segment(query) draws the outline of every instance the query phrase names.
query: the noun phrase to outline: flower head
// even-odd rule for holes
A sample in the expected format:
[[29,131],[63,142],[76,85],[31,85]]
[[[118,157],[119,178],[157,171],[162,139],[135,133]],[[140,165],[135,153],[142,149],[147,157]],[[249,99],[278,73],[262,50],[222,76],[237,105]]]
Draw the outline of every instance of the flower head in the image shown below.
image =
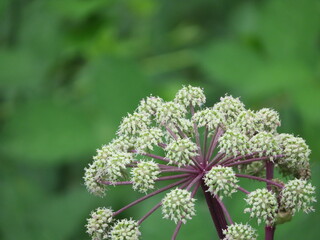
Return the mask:
[[257,116],[253,111],[249,110],[245,110],[245,111],[240,112],[236,119],[230,126],[230,127],[238,129],[240,132],[250,137],[254,136],[255,134],[256,133],[262,130],[262,125]]
[[149,190],[154,188],[155,181],[160,173],[160,169],[158,165],[153,161],[142,161],[137,164],[137,167],[133,168],[131,172],[132,177],[131,180],[133,183],[133,189],[144,193],[148,191]]
[[198,127],[202,127],[206,126],[210,131],[215,130],[218,126],[219,124],[223,122],[224,117],[221,112],[211,108],[206,108],[206,109],[196,112],[193,117],[192,120],[198,124]]
[[123,220],[118,220],[117,222],[112,228],[110,232],[110,239],[113,240],[139,240],[139,237],[141,234],[139,230],[139,226],[137,222],[131,219],[121,219]]
[[170,123],[168,122],[177,123],[180,118],[183,118],[186,113],[186,110],[184,106],[178,103],[172,102],[166,102],[162,104],[161,104],[158,109],[156,115],[156,120],[159,124],[163,124],[164,125]]
[[236,223],[229,226],[228,227],[228,228],[223,230],[225,237],[223,240],[256,240],[258,236],[257,233],[257,231],[247,224],[241,224]]
[[87,189],[91,194],[102,197],[106,195],[105,194],[106,186],[100,183],[99,181],[103,179],[105,176],[106,160],[104,159],[96,159],[91,165],[90,163],[88,168],[85,168],[84,183]]
[[197,156],[197,152],[198,148],[197,145],[187,138],[185,138],[181,139],[173,140],[165,149],[167,153],[166,154],[166,159],[170,159],[170,163],[175,163],[179,166],[183,166],[189,164],[193,163],[192,162],[191,158]]
[[259,152],[259,157],[266,156],[270,156],[270,159],[273,160],[273,157],[281,153],[278,143],[275,138],[271,133],[266,132],[262,131],[264,132],[260,132],[254,136],[250,139],[249,144],[251,152]]
[[281,205],[287,210],[291,210],[294,215],[297,211],[301,210],[307,213],[314,211],[313,207],[310,205],[314,202],[316,202],[315,195],[315,188],[309,183],[305,180],[297,179],[295,179],[288,182],[283,189],[281,193]]
[[176,223],[180,221],[181,221],[186,224],[187,219],[191,219],[195,214],[195,208],[194,204],[195,200],[191,197],[191,193],[186,190],[182,189],[175,189],[168,193],[162,201],[162,209],[163,217],[167,219],[173,220]]
[[150,150],[152,151],[154,150],[154,146],[161,142],[162,137],[164,136],[163,132],[160,128],[154,127],[153,128],[142,130],[139,135],[136,142],[137,150],[140,151]]
[[220,152],[224,152],[227,156],[238,156],[236,155],[241,154],[243,155],[247,153],[249,148],[248,144],[249,140],[247,136],[243,134],[236,129],[228,129],[222,136],[219,140],[219,144]]
[[108,232],[110,228],[110,224],[112,223],[113,219],[113,213],[111,209],[105,208],[99,208],[92,212],[91,211],[91,216],[87,220],[88,224],[87,222],[86,229],[87,227],[87,233],[91,236],[93,240],[99,240],[108,239]]
[[219,166],[215,166],[205,175],[204,180],[209,189],[207,190],[210,192],[214,195],[217,195],[221,197],[219,198],[223,198],[223,196],[230,196],[233,194],[232,193],[236,192],[237,184],[238,181],[232,168],[230,167]]
[[259,224],[264,221],[267,225],[271,225],[274,223],[278,208],[278,205],[277,200],[275,194],[271,192],[266,189],[257,189],[249,194],[245,200],[249,206],[249,208],[247,208],[243,211],[250,213],[250,217],[256,217],[258,220],[258,224]]
[[263,108],[257,112],[257,116],[262,124],[263,130],[274,134],[277,132],[277,129],[281,124],[278,112],[275,111],[275,110],[267,108]]
[[239,98],[234,98],[231,96],[226,95],[225,97],[221,97],[219,102],[214,105],[213,108],[214,109],[222,113],[225,119],[225,125],[229,125],[229,124],[233,123],[239,114],[241,112],[245,110],[244,104],[241,102]]
[[162,98],[153,96],[152,95],[146,98],[147,99],[142,99],[140,102],[140,104],[137,109],[137,112],[151,116],[154,116],[157,112],[158,109],[163,103],[164,102]]
[[133,160],[133,153],[119,152],[114,154],[107,160],[106,173],[109,181],[116,181],[122,177],[123,177],[123,170],[127,169],[126,168],[126,165],[131,163]]
[[150,124],[150,119],[148,115],[141,113],[136,112],[132,114],[129,113],[128,116],[123,118],[119,128],[118,133],[119,136],[125,135],[133,135],[138,133],[142,130],[147,129],[149,124]]
[[203,92],[203,89],[202,89],[198,87],[193,87],[189,85],[189,86],[184,87],[180,90],[177,93],[175,97],[174,101],[186,107],[189,107],[190,105],[195,106],[200,106],[204,104],[206,100],[206,98]]

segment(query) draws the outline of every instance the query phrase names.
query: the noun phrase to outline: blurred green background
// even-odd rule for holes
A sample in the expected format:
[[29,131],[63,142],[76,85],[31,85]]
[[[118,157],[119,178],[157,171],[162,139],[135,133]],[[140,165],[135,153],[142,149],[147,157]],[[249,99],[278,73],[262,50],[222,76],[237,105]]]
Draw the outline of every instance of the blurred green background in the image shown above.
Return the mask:
[[[0,178],[0,240],[59,240],[88,239],[84,227],[87,217],[91,210],[99,206],[112,206],[116,210],[140,195],[125,187],[111,188],[106,198],[102,199],[90,195],[83,185],[83,169],[91,161],[96,149],[112,139],[122,116],[135,109],[140,99],[152,93],[169,101],[183,84],[205,87],[209,107],[226,93],[241,97],[246,106],[255,110],[264,107],[270,107],[279,111],[282,119],[281,132],[293,133],[306,139],[312,150],[311,163],[313,174],[312,183],[320,187],[320,151],[319,144],[320,120],[320,1],[313,0],[163,0],[0,0],[0,119],[1,123],[0,152],[1,157]],[[278,227],[277,239],[318,239],[320,215],[316,212],[308,215],[299,214],[288,224]],[[214,229],[202,196],[198,195],[197,216],[182,228],[178,239],[217,239]],[[142,225],[143,239],[169,240],[175,226],[170,222],[162,220],[159,211]],[[241,214],[244,204],[240,195],[226,201],[235,221],[247,222],[248,216]],[[131,209],[125,214],[139,218],[157,202],[153,199]]]

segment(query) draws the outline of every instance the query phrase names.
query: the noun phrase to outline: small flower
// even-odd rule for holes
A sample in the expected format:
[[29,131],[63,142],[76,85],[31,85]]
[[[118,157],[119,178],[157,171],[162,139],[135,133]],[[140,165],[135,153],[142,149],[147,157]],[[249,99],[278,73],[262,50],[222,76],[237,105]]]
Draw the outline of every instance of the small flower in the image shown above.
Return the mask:
[[112,140],[113,141],[109,144],[112,148],[114,152],[117,151],[117,152],[121,151],[122,152],[126,152],[129,150],[134,148],[137,140],[136,139],[135,137],[131,136],[124,135],[126,136],[121,136]]
[[225,125],[228,125],[235,121],[235,120],[240,113],[241,112],[245,110],[244,104],[241,102],[239,98],[234,98],[231,96],[226,95],[225,97],[221,97],[219,102],[214,105],[213,108],[214,109],[220,112],[224,115],[225,121]]
[[184,87],[180,90],[177,93],[174,100],[175,102],[185,106],[185,107],[189,107],[190,105],[195,106],[200,106],[204,104],[206,100],[206,98],[203,92],[203,89],[202,89],[198,87],[193,87],[189,85],[190,86]]
[[193,117],[192,120],[198,124],[198,127],[203,127],[205,126],[211,131],[216,129],[220,123],[222,123],[224,118],[222,114],[218,111],[214,109],[210,108],[206,108],[206,109],[196,112]]
[[246,135],[250,138],[251,137],[256,133],[262,130],[262,125],[258,117],[253,111],[249,110],[245,110],[245,111],[240,112],[236,119],[230,126],[232,129],[232,127],[237,129],[242,133]]
[[238,181],[232,168],[231,167],[217,166],[215,167],[214,167],[206,174],[204,179],[205,183],[208,187],[208,191],[212,193],[214,195],[218,195],[222,200],[223,196],[230,196],[233,194],[232,193],[236,192],[236,188],[238,187],[237,183]]
[[143,193],[147,192],[149,190],[154,188],[155,181],[160,173],[160,170],[157,164],[153,161],[142,161],[137,164],[137,167],[133,168],[131,171],[132,176],[131,180],[133,183],[133,189]]
[[91,217],[87,219],[88,224],[87,222],[86,229],[87,227],[87,232],[92,238],[92,240],[99,240],[108,239],[108,232],[110,228],[110,224],[113,220],[113,213],[111,209],[107,208],[99,208],[92,212],[91,213]]
[[279,114],[275,110],[267,108],[263,108],[256,113],[258,117],[263,125],[263,130],[269,132],[273,134],[277,132],[277,128],[281,125]]
[[220,152],[224,153],[228,156],[236,156],[239,154],[244,155],[249,152],[248,151],[248,142],[249,140],[247,136],[241,133],[236,129],[228,129],[222,136],[219,140],[219,144]]
[[160,124],[167,124],[170,122],[174,123],[178,123],[178,121],[181,117],[182,119],[186,113],[186,110],[184,106],[180,104],[173,102],[166,102],[159,106],[159,107],[156,114],[156,121]]
[[157,110],[163,103],[164,102],[162,98],[153,96],[151,96],[144,99],[143,98],[140,102],[140,105],[138,106],[137,111],[142,114],[152,115],[153,116],[156,114]]
[[139,230],[139,226],[137,222],[131,219],[121,219],[123,220],[118,220],[116,224],[113,226],[111,231],[110,232],[110,239],[113,240],[138,240],[141,234]]
[[142,130],[140,133],[136,143],[137,149],[142,151],[149,150],[153,151],[154,149],[154,145],[156,145],[161,142],[161,140],[164,134],[160,128],[153,127],[153,128]]
[[85,168],[84,182],[87,189],[91,194],[102,197],[105,196],[105,193],[106,187],[98,182],[101,180],[105,177],[105,169],[107,165],[107,160],[105,159],[97,159],[91,164],[89,164],[89,168]]
[[127,169],[126,168],[126,165],[131,163],[133,160],[133,154],[131,153],[119,152],[114,154],[108,159],[107,163],[106,172],[109,181],[116,181],[123,176],[123,170]]
[[177,223],[181,221],[185,224],[187,220],[188,219],[192,219],[192,216],[196,215],[195,214],[195,207],[194,205],[195,199],[191,197],[191,193],[186,190],[182,189],[175,189],[170,192],[169,192],[162,201],[162,210],[163,216],[165,219],[169,219],[175,221],[173,222]]
[[[181,130],[183,132],[188,136],[193,136],[194,134],[193,124],[191,120],[184,118],[180,118],[178,124],[175,125],[178,126]],[[178,130],[177,133],[179,133]]]
[[282,149],[282,153],[286,156],[280,159],[279,160],[279,164],[290,169],[297,169],[303,167],[308,164],[309,160],[309,156],[311,152],[308,146],[305,142],[305,140],[299,137],[294,137],[293,135],[289,134],[279,134],[276,139]]
[[129,113],[128,116],[123,118],[121,123],[117,134],[120,136],[125,135],[133,135],[138,133],[142,130],[147,129],[151,121],[148,115],[141,113],[136,112],[132,114]]
[[246,199],[245,200],[250,207],[245,209],[244,212],[248,212],[250,213],[250,217],[256,217],[258,220],[258,224],[259,224],[264,221],[267,225],[271,225],[274,223],[276,215],[277,215],[278,206],[277,199],[274,193],[271,192],[266,189],[258,189],[248,194]]
[[97,149],[96,152],[97,152],[96,156],[93,157],[94,160],[105,160],[111,156],[111,155],[117,151],[117,150],[114,146],[113,144],[107,144],[109,145],[104,145],[100,148],[102,149]]
[[243,223],[237,224],[239,223],[235,223],[231,225],[227,227],[229,228],[223,230],[223,235],[224,233],[225,237],[223,240],[256,240],[258,236],[257,233],[257,231],[247,224],[241,224]]
[[297,179],[295,179],[288,182],[283,189],[281,193],[281,204],[285,209],[290,210],[291,210],[293,215],[298,211],[302,210],[306,213],[308,213],[314,211],[314,208],[310,205],[314,202],[316,202],[315,196],[315,187],[314,187],[309,183],[305,180]]
[[273,157],[281,153],[278,143],[274,137],[271,133],[266,132],[262,131],[264,132],[260,132],[251,138],[249,142],[250,150],[253,152],[259,152],[259,157],[266,156],[270,156],[270,160],[274,161],[273,160]]
[[166,158],[170,160],[169,164],[175,163],[180,167],[188,164],[192,164],[192,162],[191,158],[192,158],[198,155],[197,152],[198,148],[197,145],[188,138],[185,138],[181,139],[173,140],[165,149],[167,153],[166,154]]

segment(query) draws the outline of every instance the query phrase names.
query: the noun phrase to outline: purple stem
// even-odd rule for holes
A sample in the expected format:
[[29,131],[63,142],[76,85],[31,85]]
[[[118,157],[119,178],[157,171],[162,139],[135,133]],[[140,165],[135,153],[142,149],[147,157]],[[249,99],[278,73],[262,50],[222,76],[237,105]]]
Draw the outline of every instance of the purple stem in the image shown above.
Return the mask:
[[162,148],[166,148],[167,146],[167,144],[163,143],[158,143],[158,147],[159,146]]
[[187,187],[186,190],[190,190],[192,186],[200,180],[203,176],[203,174],[199,174],[196,178],[195,177]]
[[208,128],[206,125],[205,129],[204,138],[203,150],[204,162],[206,162],[207,145],[208,135]]
[[220,165],[225,164],[228,162],[229,164],[229,162],[233,162],[237,161],[241,159],[246,159],[246,158],[254,156],[254,155],[260,153],[258,152],[253,152],[255,153],[251,153],[246,155],[241,155],[234,158],[234,156],[228,158],[221,162]]
[[208,154],[206,158],[206,162],[207,160],[208,162],[211,157],[218,143],[218,140],[223,131],[219,126],[218,126],[215,134],[213,138],[212,139],[209,149]]
[[219,238],[222,239],[224,238],[224,235],[222,230],[227,228],[227,223],[221,207],[219,203],[215,197],[214,199],[208,191],[208,187],[205,184],[203,180],[202,179],[201,186],[205,196],[206,200],[211,216],[212,219],[215,225]]
[[[196,122],[194,122],[193,126],[195,135],[196,143],[198,147],[198,152],[200,156],[200,160],[203,159],[201,148],[200,138],[198,128]],[[191,103],[190,106],[191,115],[194,116],[194,107]]]
[[250,192],[239,186],[238,188],[237,186],[237,189],[245,193],[246,194],[250,194]]
[[160,171],[163,172],[185,172],[193,173],[197,173],[200,171],[189,169],[173,168],[169,168],[171,169],[164,169]]
[[172,237],[171,240],[175,240],[178,234],[180,229],[181,229],[182,223],[182,221],[179,221],[176,227]]
[[237,174],[236,173],[236,177],[246,178],[255,180],[262,181],[268,183],[272,185],[279,186],[277,187],[283,188],[284,186],[282,184],[274,182],[274,181],[259,177],[249,175]]
[[[272,180],[274,175],[274,163],[269,160],[266,163],[266,176],[267,180]],[[265,240],[273,240],[274,238],[275,226],[270,226],[266,225],[265,228]],[[270,191],[272,191],[272,186],[270,182],[267,182],[267,189]]]
[[160,202],[156,205],[145,215],[138,221],[138,225],[139,225],[145,220],[154,212],[162,205],[162,201]]
[[217,196],[215,196],[221,207],[229,222],[229,225],[232,225],[233,223],[232,219],[226,207],[220,198],[216,195]]
[[[255,158],[242,161],[240,161],[233,163],[226,164],[223,166],[227,166],[229,167],[237,165],[245,164],[257,161],[269,160],[270,158],[270,156],[266,156],[266,157]],[[279,158],[285,156],[283,155],[278,155],[276,156],[272,157],[274,158]]]
[[131,150],[130,152],[139,154],[141,155],[150,157],[156,159],[161,160],[167,162],[171,161],[170,160],[164,157],[148,153],[141,153],[136,150]]
[[207,168],[209,171],[209,168],[218,163],[219,163],[220,160],[224,158],[223,157],[226,155],[223,153],[218,153],[212,160],[208,165]]
[[176,140],[178,139],[178,136],[167,126],[165,126],[166,129],[172,137]]
[[113,213],[114,217],[115,216],[119,214],[129,208],[149,198],[167,190],[174,187],[179,185],[189,180],[190,179],[183,179],[179,181],[168,185],[167,186],[160,189],[151,193],[146,195],[143,197],[132,202],[126,206]]

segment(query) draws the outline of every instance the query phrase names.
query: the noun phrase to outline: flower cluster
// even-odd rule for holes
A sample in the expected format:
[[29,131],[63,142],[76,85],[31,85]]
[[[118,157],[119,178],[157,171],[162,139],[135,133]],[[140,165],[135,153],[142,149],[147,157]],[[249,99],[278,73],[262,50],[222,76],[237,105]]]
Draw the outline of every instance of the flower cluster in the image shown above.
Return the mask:
[[149,190],[154,188],[155,181],[160,173],[160,169],[158,165],[153,161],[142,161],[137,164],[137,167],[133,168],[131,172],[132,177],[131,181],[133,182],[133,189],[144,193],[148,191]]
[[[206,99],[202,88],[190,86],[186,86],[179,90],[173,100],[167,102],[156,96],[150,96],[142,100],[136,110],[123,118],[114,140],[98,149],[92,163],[85,169],[84,184],[89,192],[103,198],[109,186],[131,185],[133,190],[146,194],[114,212],[107,208],[98,208],[88,220],[87,231],[93,240],[136,240],[140,238],[140,225],[158,209],[162,208],[163,218],[173,220],[177,225],[171,239],[175,240],[182,224],[189,220],[196,214],[195,209],[196,196],[201,188],[220,239],[229,240],[246,240],[257,239],[256,230],[247,224],[233,223],[232,217],[222,200],[226,197],[243,195],[248,206],[244,211],[250,213],[250,218],[257,218],[259,224],[263,222],[268,226],[265,231],[273,231],[276,224],[287,222],[287,216],[292,217],[299,209],[309,214],[313,209],[312,204],[316,201],[314,195],[315,188],[307,181],[311,174],[309,160],[310,150],[304,139],[288,134],[277,132],[280,122],[279,114],[274,110],[266,108],[257,111],[246,109],[240,99],[227,95],[214,105],[207,107],[203,106]],[[137,221],[130,219],[118,219],[119,214],[151,197],[164,193],[162,200],[149,210]],[[255,184],[250,184],[250,189],[243,188],[241,178],[264,183],[267,188],[255,189]],[[276,170],[290,180],[286,183],[273,175]],[[169,182],[158,187],[157,182]],[[268,232],[268,237],[273,234]]]
[[192,198],[190,193],[186,190],[182,189],[175,189],[166,195],[162,202],[162,209],[163,217],[167,219],[173,220],[176,223],[180,221],[181,221],[186,224],[187,219],[191,219],[195,214],[195,207],[194,205],[195,199]]
[[232,196],[230,195],[238,190],[236,190],[238,186],[237,184],[238,180],[235,175],[235,173],[231,167],[218,166],[211,168],[211,170],[206,174],[204,179],[205,183],[208,187],[208,191],[210,192],[214,195],[218,195],[222,200],[223,196],[226,196]]
[[278,208],[277,198],[276,198],[275,194],[271,192],[266,189],[257,189],[249,194],[245,200],[249,206],[249,208],[244,209],[244,212],[248,212],[250,213],[250,217],[256,217],[259,225],[261,222],[265,222],[268,225],[272,225],[275,220],[276,215]]
[[225,237],[223,240],[256,240],[258,236],[255,229],[254,229],[250,226],[251,225],[239,223],[241,224],[234,223],[236,224],[229,225],[227,229],[223,230]]

